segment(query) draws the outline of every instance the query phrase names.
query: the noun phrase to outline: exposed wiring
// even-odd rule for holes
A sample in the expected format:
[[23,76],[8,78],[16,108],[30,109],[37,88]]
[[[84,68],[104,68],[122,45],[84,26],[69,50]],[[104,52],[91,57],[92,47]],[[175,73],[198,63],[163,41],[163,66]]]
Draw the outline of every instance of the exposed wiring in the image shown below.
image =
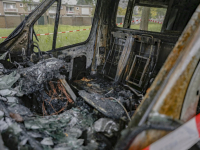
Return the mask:
[[140,94],[137,92],[131,87],[127,85],[123,84],[126,88],[127,87],[139,97],[141,97],[143,100],[143,94]]
[[[37,42],[33,42],[33,46],[37,48],[39,52],[40,58],[41,56],[43,60],[44,59],[41,51],[39,47],[39,44]],[[34,45],[35,44],[37,45]]]
[[107,94],[106,92],[105,96],[113,92],[115,90],[114,89],[110,90]]
[[125,150],[129,148],[131,143],[132,143],[141,132],[146,131],[151,129],[153,130],[157,130],[172,131],[178,128],[181,125],[177,125],[179,124],[173,126],[171,125],[159,124],[161,125],[153,124],[149,124],[151,125],[147,125],[139,126],[135,128],[133,129],[135,130],[129,130],[128,128],[129,134],[127,136],[122,138],[121,141],[123,141],[123,144],[122,142],[118,142],[115,148],[117,150]]
[[[51,89],[47,88],[48,90],[44,92],[49,96],[49,99],[46,99],[43,94],[42,92],[41,95],[43,100],[42,107],[43,116],[46,116],[57,115],[66,109],[69,103],[72,103],[73,101],[70,97],[66,91],[64,87],[60,81],[54,82],[56,81],[50,81],[49,84],[50,88]],[[55,98],[56,99],[63,101],[65,99],[67,99],[67,102],[65,106],[64,106],[58,111],[55,109],[52,102]],[[51,107],[54,112],[55,113],[49,114],[48,114],[46,109],[45,106],[46,105],[52,106]]]
[[115,98],[113,97],[109,97],[111,98],[117,102],[119,103],[117,104],[120,104],[126,113],[126,114],[128,118],[130,122],[131,120],[131,119],[126,109],[122,104],[122,103]]

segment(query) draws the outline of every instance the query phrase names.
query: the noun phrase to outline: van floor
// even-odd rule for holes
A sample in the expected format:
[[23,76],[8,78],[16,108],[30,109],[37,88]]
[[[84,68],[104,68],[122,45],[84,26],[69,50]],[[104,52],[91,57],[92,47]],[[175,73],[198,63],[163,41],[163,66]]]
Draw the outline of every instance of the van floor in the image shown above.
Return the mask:
[[[112,149],[116,142],[120,132],[124,127],[122,129],[122,125],[119,120],[110,119],[99,113],[87,104],[86,104],[82,98],[77,97],[77,101],[75,105],[71,108],[60,113],[56,115],[52,115],[44,116],[31,111],[30,109],[25,106],[23,102],[18,98],[8,98],[7,102],[0,101],[0,129],[2,133],[1,135],[3,140],[4,145],[9,149],[16,149],[17,147],[21,149],[35,149],[39,150],[42,149],[55,150],[70,149],[68,150],[76,149],[80,150],[97,149],[101,150]],[[128,122],[124,121],[123,126]]]
[[131,91],[123,86],[124,85],[114,83],[114,82],[108,79],[106,79],[100,76],[87,76],[89,77],[84,77],[80,80],[75,80],[72,86],[76,89],[81,97],[89,104],[102,113],[106,116],[111,118],[118,119],[124,116],[127,117],[127,111],[129,112],[128,116],[130,116],[132,113],[137,107],[139,103],[140,97],[138,97]]
[[60,74],[60,69],[64,65],[68,65],[63,61],[55,58],[51,58],[46,60],[40,60],[37,64],[33,64],[29,67],[19,68],[9,70],[2,65],[0,94],[0,129],[1,133],[0,140],[0,147],[6,147],[11,150],[19,149],[30,150],[34,149],[41,150],[43,149],[48,150],[71,150],[75,149],[81,150],[96,149],[103,150],[112,149],[117,141],[121,131],[125,128],[129,121],[130,116],[132,115],[138,104],[137,102],[138,98],[129,90],[128,90],[119,84],[115,84],[111,81],[98,76],[94,77],[89,77],[78,80],[69,85],[77,89],[78,93],[76,99],[73,99],[73,90],[70,94],[70,87],[64,87],[67,85],[61,81],[66,81],[64,76]]

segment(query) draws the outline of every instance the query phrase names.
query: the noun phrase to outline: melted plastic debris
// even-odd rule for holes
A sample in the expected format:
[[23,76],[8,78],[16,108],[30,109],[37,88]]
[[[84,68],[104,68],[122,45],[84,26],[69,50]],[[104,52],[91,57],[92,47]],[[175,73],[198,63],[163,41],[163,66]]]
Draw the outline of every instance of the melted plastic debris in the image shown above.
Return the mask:
[[11,127],[13,130],[15,135],[20,134],[18,133],[22,132],[22,130],[18,124],[15,123],[11,124],[10,128]]
[[13,90],[6,89],[4,90],[0,90],[0,95],[7,97],[8,96],[15,96],[17,94],[17,90],[16,92],[13,88]]
[[28,138],[26,138],[22,139],[22,141],[20,142],[20,146],[21,144],[22,146],[26,144],[28,140]]
[[[20,148],[24,147],[28,148],[32,147],[34,148],[33,144],[29,145],[32,137],[36,142],[34,143],[44,148],[41,149],[50,150],[68,149],[71,150],[82,150],[97,149],[98,145],[94,137],[93,123],[94,123],[96,117],[91,116],[92,114],[85,109],[81,109],[73,108],[59,115],[49,116],[41,117],[43,116],[30,117],[26,117],[24,121],[25,127],[21,124],[15,123],[11,118],[7,117],[3,118],[4,112],[0,111],[0,117],[2,118],[0,121],[0,129],[4,137],[2,138],[8,138],[9,135],[12,135],[14,141],[10,140],[15,143]],[[22,105],[16,104],[12,104],[10,107],[14,110],[20,111],[15,108],[21,108]],[[83,137],[82,135],[84,131],[87,131],[87,138]],[[25,113],[18,112],[24,115],[29,115],[25,109]],[[86,146],[84,143],[85,139],[87,142]],[[26,128],[27,132],[25,134],[24,130]]]
[[25,125],[25,128],[29,130],[29,135],[35,138],[41,137],[42,135],[43,139],[41,142],[42,146],[43,145],[53,146],[55,150],[65,149],[74,150],[80,149],[81,150],[96,149],[98,145],[95,141],[91,141],[91,139],[87,139],[88,143],[85,147],[83,144],[85,139],[81,139],[82,132],[85,130],[88,130],[88,128],[92,127],[92,126],[94,122],[93,117],[89,114],[87,110],[80,110],[76,108],[73,108],[59,115],[40,117],[28,117],[30,118],[24,121]]
[[[100,76],[89,76],[86,78],[81,79],[83,80],[77,80],[73,82],[72,86],[76,89],[78,89],[79,96],[83,98],[87,103],[96,109],[107,117],[114,119],[119,119],[122,117],[127,116],[125,112],[130,112],[131,116],[133,114],[136,109],[138,105],[138,99],[137,95],[136,95],[127,88],[121,85],[115,84],[114,84],[108,80],[105,79]],[[124,108],[121,106],[123,104]],[[119,101],[117,103],[116,99],[117,100]]]
[[9,106],[8,105],[8,110],[13,113],[22,115],[23,116],[32,116],[33,115],[31,111],[26,107],[22,105],[18,104],[13,104]]
[[20,74],[16,73],[16,71],[12,72],[12,73],[8,75],[4,75],[4,76],[0,78],[0,90],[6,89],[10,89],[15,82],[20,78]]
[[54,144],[51,137],[49,138],[44,138],[41,142],[41,144],[46,145],[54,145]]
[[[49,88],[44,86],[53,79],[62,77],[59,72],[59,69],[65,65],[63,61],[54,58],[38,62],[37,64],[27,68],[22,67],[17,69],[16,72],[12,72],[11,74],[2,76],[0,80],[0,94],[2,97],[2,102],[5,106],[4,112],[0,111],[0,130],[4,139],[9,139],[11,134],[11,140],[7,140],[7,146],[9,146],[12,141],[14,146],[19,149],[23,148],[28,149],[32,148],[38,150],[42,149],[49,150],[93,150],[97,149],[102,142],[108,140],[105,138],[101,139],[97,137],[97,134],[102,133],[110,138],[113,134],[112,132],[118,131],[118,125],[113,121],[105,118],[99,119],[94,126],[94,122],[97,120],[97,116],[94,116],[93,113],[89,113],[90,107],[87,111],[88,106],[81,97],[80,101],[76,105],[81,107],[71,109],[66,111],[64,109],[56,114],[60,115],[47,116],[43,116],[33,115],[31,111],[26,107],[22,105],[23,103],[19,97],[25,94],[31,97],[30,94],[34,94],[39,97],[38,95],[39,91],[48,95],[44,90]],[[16,123],[16,116],[21,119],[25,123]],[[58,104],[57,97],[63,94],[55,94],[55,103]],[[92,87],[97,88],[101,88],[99,84],[93,84]],[[101,96],[94,95],[96,99],[100,100]],[[4,68],[0,64],[0,73]],[[54,100],[50,99],[53,104]],[[119,106],[118,104],[111,104]],[[59,113],[64,111],[61,115]],[[52,95],[48,97],[52,98]],[[62,102],[60,105],[63,106]]]
[[[36,64],[31,66],[32,67],[23,68],[22,66],[9,74],[10,75],[2,75],[0,79],[0,94],[3,96],[13,96],[17,95],[18,96],[22,96],[25,94],[30,94],[42,89],[43,89],[43,84],[48,81],[52,80],[54,78],[64,78],[64,76],[60,75],[59,70],[61,67],[65,66],[66,63],[62,60],[61,60],[54,58],[50,58],[45,60],[40,61]],[[4,70],[4,68],[2,64],[0,66],[0,76]]]
[[19,103],[19,99],[15,97],[7,97],[7,102],[10,103]]
[[[105,135],[109,137],[112,133],[117,131],[117,126],[114,121],[109,119],[103,118],[97,121],[97,116],[93,113],[90,112],[82,106],[79,108],[73,108],[62,113],[62,114],[50,116],[33,116],[29,109],[22,105],[21,104],[21,99],[17,99],[19,103],[12,102],[14,103],[8,103],[4,106],[7,106],[7,112],[0,112],[0,117],[2,118],[0,121],[0,129],[3,133],[3,138],[7,139],[11,134],[14,141],[11,140],[10,142],[15,142],[17,147],[34,148],[34,144],[40,148],[47,150],[93,150],[97,149],[97,148],[102,150],[107,148],[106,138],[100,138]],[[24,123],[19,124],[14,122],[14,120],[8,117],[2,117],[6,114],[10,114],[8,113],[13,112],[23,115]],[[32,144],[30,144],[30,140],[34,140]],[[6,142],[6,146],[10,145]],[[108,149],[109,149],[113,146],[111,145]],[[97,137],[101,134],[101,137]],[[85,102],[82,100],[83,104]]]
[[29,136],[30,136],[34,138],[41,138],[43,136],[38,132],[33,132],[29,131],[31,132],[27,132]]
[[113,99],[105,98],[105,96],[97,93],[93,93],[91,94],[83,90],[80,90],[79,93],[80,96],[88,103],[102,113],[106,116],[112,118],[116,118],[118,119],[124,115],[124,110],[117,102],[112,100]]
[[70,129],[66,129],[66,134],[64,135],[69,136],[70,136],[74,138],[78,138],[82,135],[82,131],[80,129],[76,128],[70,128],[72,129],[68,128]]
[[5,69],[3,65],[3,64],[0,63],[0,75],[2,75],[3,74]]
[[1,119],[0,122],[0,131],[3,131],[7,129],[8,128],[8,124],[3,120],[5,119]]
[[17,123],[13,123],[11,119],[7,117],[4,119],[6,120],[2,119],[0,121],[0,130],[3,131],[8,129],[9,128],[12,130],[15,135],[20,134],[18,133],[22,132],[22,130],[18,124]]
[[101,132],[105,133],[105,135],[109,137],[113,136],[113,132],[115,132],[119,131],[119,125],[117,123],[110,119],[106,118],[102,118],[98,120],[94,123],[94,128],[96,132]]
[[30,67],[26,68],[18,69],[17,71],[21,76],[21,77],[18,82],[18,84],[20,87],[21,92],[25,94],[30,94],[42,89],[43,89],[43,84],[48,81],[50,81],[55,78],[66,78],[61,75],[60,76],[59,69],[62,67],[66,65],[66,63],[62,60],[61,60],[54,58],[50,58],[45,60],[40,61],[36,64]]
[[0,110],[0,121],[3,117],[4,115],[4,112]]
[[16,121],[17,122],[23,122],[23,120],[22,116],[18,114],[10,113],[10,117]]
[[0,60],[5,60],[6,57],[8,53],[8,51],[6,52],[0,56]]
[[0,99],[3,101],[8,101],[7,98],[4,97],[0,95]]

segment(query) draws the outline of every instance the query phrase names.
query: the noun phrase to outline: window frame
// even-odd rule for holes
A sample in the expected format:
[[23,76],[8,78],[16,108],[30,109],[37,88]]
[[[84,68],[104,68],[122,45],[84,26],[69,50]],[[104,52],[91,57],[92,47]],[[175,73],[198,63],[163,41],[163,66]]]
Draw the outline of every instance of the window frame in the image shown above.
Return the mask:
[[[167,8],[165,7],[152,6],[148,6],[144,5],[146,6],[142,5],[134,5],[132,13],[132,17],[133,15],[135,6],[136,7],[149,7],[151,12],[151,8],[166,8],[166,10],[163,21],[161,22],[163,22],[161,27],[161,31],[157,32],[158,31],[149,31],[147,32],[152,32],[161,33],[162,31],[164,21],[166,17],[167,12]],[[130,22],[129,29],[133,30],[146,31],[146,30],[135,29],[131,29],[131,24]],[[131,22],[132,22],[132,21],[131,20]],[[150,23],[150,22],[149,21],[149,23]],[[149,24],[148,23],[148,25],[149,25]]]
[[[49,50],[52,52],[59,51],[70,48],[77,46],[83,45],[87,43],[87,41],[88,43],[91,38],[92,30],[94,26],[95,22],[93,19],[90,32],[88,38],[84,41],[82,42],[69,45],[57,48],[54,49],[56,50]],[[97,8],[100,2],[99,0],[97,0],[97,1],[96,5],[94,9],[95,9],[94,16],[96,14]],[[68,8],[70,7],[66,7],[67,12],[68,10]],[[75,8],[73,7],[71,8],[74,8],[74,12],[75,10]],[[80,11],[80,6],[79,9]],[[94,17],[93,18],[94,20]]]
[[23,7],[23,3],[20,3],[19,6],[22,7]]
[[68,7],[68,12],[71,11],[69,12],[74,12],[74,7]]
[[[46,11],[50,11],[48,10],[53,6],[55,6],[54,3],[57,2],[56,7],[56,17],[54,27],[53,40],[52,44],[52,48],[46,52],[54,51],[55,50],[56,42],[57,34],[57,30],[56,26],[58,27],[60,15],[61,1],[63,0],[52,0],[54,1],[50,4],[52,5],[47,6],[49,7],[45,9],[44,13],[39,16],[39,18],[34,21],[30,27],[31,35],[30,34],[31,38],[29,44],[34,42],[33,39],[34,34],[33,33],[35,23],[38,21],[41,16],[43,16]],[[37,9],[40,5],[39,3],[39,5],[31,12],[37,11]],[[30,44],[29,46],[31,46]]]
[[[17,7],[15,2],[3,2],[3,8],[6,9],[16,9]],[[7,8],[8,3],[9,4],[11,5],[12,4],[14,6],[16,7],[11,8]],[[4,6],[5,6],[5,7],[4,8]]]
[[37,8],[37,4],[28,4],[28,11],[30,12],[36,9]]
[[[168,6],[164,7],[166,6],[156,5],[147,5],[139,3],[135,3],[134,0],[128,0],[127,9],[125,14],[124,19],[122,23],[123,23],[123,27],[118,27],[117,24],[117,12],[115,18],[116,19],[115,24],[114,23],[115,28],[124,29],[133,30],[140,31],[153,32],[158,33],[162,33],[162,29],[165,21],[168,8]],[[132,18],[134,9],[137,6],[147,7],[156,8],[166,8],[166,12],[160,32],[150,31],[143,30],[133,29],[129,28],[131,27]],[[128,27],[125,26],[125,22],[127,17],[129,18],[128,21],[130,23],[126,24]],[[128,8],[132,7],[130,8],[132,8],[131,11],[131,13],[129,14],[127,14]],[[116,8],[116,12],[118,11],[119,3],[118,4]]]
[[[78,43],[74,44],[61,47],[57,48],[56,49],[57,34],[58,34],[57,32],[59,24],[59,21],[56,21],[60,19],[61,11],[61,0],[54,0],[50,6],[44,11],[46,11],[52,6],[53,6],[54,3],[57,2],[56,17],[54,26],[53,40],[52,49],[47,51],[48,52],[52,52],[59,51],[69,48],[82,45],[87,43],[91,38],[92,30],[93,27],[95,22],[93,20],[90,32],[88,37],[85,41]],[[35,24],[38,20],[39,18],[33,22],[32,25],[31,27],[30,25],[30,30],[32,30],[31,32],[31,36],[32,38],[30,39],[33,43],[33,31],[32,33]],[[99,2],[99,0],[97,0],[96,7],[95,6],[95,11],[94,15],[96,13],[98,5],[100,5]],[[39,6],[38,4],[38,6],[32,11],[36,11]],[[60,1],[60,7],[58,7],[59,3]],[[66,7],[67,11],[69,7]],[[44,15],[42,13],[42,15],[40,17]],[[72,8],[74,8],[73,6]],[[56,26],[57,24],[57,28]]]

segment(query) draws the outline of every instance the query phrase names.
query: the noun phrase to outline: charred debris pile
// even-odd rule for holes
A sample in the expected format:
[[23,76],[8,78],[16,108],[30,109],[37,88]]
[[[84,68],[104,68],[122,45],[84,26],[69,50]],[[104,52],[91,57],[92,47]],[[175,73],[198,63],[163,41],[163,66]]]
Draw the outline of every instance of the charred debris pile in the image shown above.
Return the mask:
[[22,149],[27,150],[31,149],[66,150],[71,150],[76,149],[80,150],[99,149],[112,149],[120,135],[120,131],[125,128],[130,119],[130,117],[140,102],[141,97],[139,97],[129,90],[118,84],[113,84],[109,81],[97,76],[84,77],[80,80],[71,81],[69,85],[63,72],[69,65],[64,61],[53,57],[41,60],[36,63],[29,62],[25,64],[17,64],[19,63],[4,60],[6,55],[6,53],[0,57],[0,128],[2,140],[0,138],[0,149],[12,149],[10,150]]

